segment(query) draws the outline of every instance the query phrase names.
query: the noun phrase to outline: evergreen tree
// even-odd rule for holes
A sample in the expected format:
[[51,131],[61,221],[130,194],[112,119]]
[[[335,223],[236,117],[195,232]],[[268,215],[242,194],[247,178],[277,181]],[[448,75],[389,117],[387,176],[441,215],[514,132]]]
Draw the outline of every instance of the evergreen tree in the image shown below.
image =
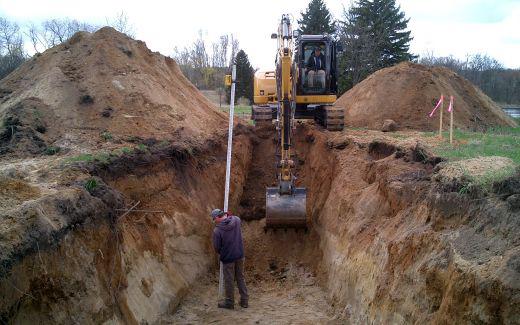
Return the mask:
[[352,87],[377,70],[394,65],[400,62],[414,59],[416,57],[409,53],[409,45],[412,38],[411,33],[407,28],[409,21],[394,0],[357,0],[349,10],[344,12],[344,20],[339,22],[338,34],[345,50],[340,60],[340,69],[343,73],[340,79],[340,89],[346,90]]
[[[247,54],[243,50],[239,50],[237,54],[234,61],[236,65],[236,77],[235,100],[237,101],[238,99],[243,97],[248,99],[251,103],[253,100],[253,89],[254,75],[255,71],[249,61]],[[229,102],[229,89],[227,92],[227,98]]]
[[297,20],[302,34],[307,34],[314,35],[327,33],[331,35],[334,31],[334,24],[330,13],[325,4],[322,0],[311,0],[305,12],[301,12],[301,19]]

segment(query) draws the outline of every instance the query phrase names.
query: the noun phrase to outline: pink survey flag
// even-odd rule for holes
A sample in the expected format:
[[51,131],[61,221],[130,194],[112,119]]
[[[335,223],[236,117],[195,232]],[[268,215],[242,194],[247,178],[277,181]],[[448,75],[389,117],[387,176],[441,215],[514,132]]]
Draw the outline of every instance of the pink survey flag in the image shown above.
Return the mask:
[[443,101],[444,100],[444,96],[442,94],[437,104],[434,108],[429,115],[430,118],[434,115],[435,111],[436,111]]

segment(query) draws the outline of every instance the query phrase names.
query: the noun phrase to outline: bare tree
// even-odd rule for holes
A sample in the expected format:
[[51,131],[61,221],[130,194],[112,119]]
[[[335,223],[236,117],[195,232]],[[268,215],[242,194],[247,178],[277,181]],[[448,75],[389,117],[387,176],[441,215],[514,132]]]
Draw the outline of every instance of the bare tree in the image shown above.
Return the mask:
[[24,62],[26,57],[23,47],[23,40],[19,25],[6,19],[7,18],[0,17],[0,80],[14,70]]
[[74,19],[64,18],[66,19],[50,19],[43,22],[39,27],[33,24],[29,25],[25,33],[28,37],[36,53],[41,51],[39,49],[44,50],[57,45],[67,40],[77,32],[82,31],[93,32],[99,28],[98,26],[83,22],[78,21]]
[[230,62],[230,66],[232,66],[239,49],[239,43],[238,39],[235,38],[233,34],[231,34],[231,54],[229,62]]
[[418,62],[425,65],[434,66],[444,66],[456,72],[469,80],[494,100],[501,103],[516,104],[520,104],[520,69],[507,69],[499,62],[495,59],[485,54],[477,54],[467,55],[465,60],[461,60],[451,56],[441,57],[437,57],[432,53],[428,53],[420,57]]
[[203,35],[202,31],[203,30],[199,31],[199,37],[193,44],[192,51],[191,49],[190,56],[191,60],[194,68],[205,68],[209,66],[209,58],[206,49],[205,40],[204,42]]
[[[224,75],[228,72],[229,66],[229,62],[232,62],[234,57],[238,51],[239,45],[238,40],[231,35],[221,35],[216,41],[211,43],[211,50],[208,54],[206,43],[203,36],[203,32],[199,30],[199,36],[191,45],[183,48],[175,47],[172,56],[176,60],[185,76],[196,86],[200,89],[211,89],[216,90],[221,96],[224,90],[223,83]],[[232,55],[228,56],[229,52]]]
[[112,27],[118,31],[127,35],[132,38],[135,38],[135,30],[128,17],[124,11],[119,12],[114,19],[108,19],[107,17],[106,21],[108,26]]
[[23,42],[21,34],[19,25],[4,18],[0,17],[0,53],[4,53],[9,56],[18,55],[23,48]]
[[31,44],[35,53],[39,53],[39,48],[43,47],[44,49],[45,45],[45,44],[41,37],[42,36],[39,29],[38,28],[34,23],[32,23],[27,26],[27,30],[25,32],[26,36],[28,37]]

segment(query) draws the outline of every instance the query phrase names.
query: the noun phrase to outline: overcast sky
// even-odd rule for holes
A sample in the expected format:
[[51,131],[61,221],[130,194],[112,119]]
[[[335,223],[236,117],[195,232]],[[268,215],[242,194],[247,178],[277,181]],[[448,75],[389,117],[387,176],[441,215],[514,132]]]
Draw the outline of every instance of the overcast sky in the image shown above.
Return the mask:
[[[227,1],[207,0],[169,1],[150,0],[146,1],[120,0],[0,0],[0,15],[24,24],[51,18],[69,17],[95,24],[104,24],[107,17],[113,17],[122,10],[127,14],[136,31],[136,38],[145,41],[152,50],[168,55],[172,55],[174,46],[182,47],[192,42],[198,36],[198,30],[202,30],[207,40],[216,40],[220,34],[231,33],[236,35],[240,42],[240,47],[246,51],[254,67],[264,69],[272,69],[275,51],[275,42],[270,39],[270,34],[276,30],[281,13],[292,13],[295,19],[300,18],[300,13],[308,4],[307,0],[268,0],[256,1],[234,0]],[[520,68],[520,0],[396,0],[408,17],[411,18],[409,25],[414,39],[411,44],[411,51],[416,54],[424,54],[429,51],[442,56],[452,54],[462,59],[469,53],[484,53],[494,57],[510,68]],[[325,0],[335,18],[341,18],[344,7],[349,7],[351,0]]]

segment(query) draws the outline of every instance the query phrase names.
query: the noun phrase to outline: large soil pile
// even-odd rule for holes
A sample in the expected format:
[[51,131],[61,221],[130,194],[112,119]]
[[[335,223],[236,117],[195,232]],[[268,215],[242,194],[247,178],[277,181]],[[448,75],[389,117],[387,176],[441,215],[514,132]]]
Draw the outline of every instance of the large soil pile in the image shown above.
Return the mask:
[[[373,74],[340,97],[335,104],[345,109],[345,122],[347,126],[380,129],[385,119],[393,119],[402,129],[429,130],[435,130],[438,126],[438,117],[429,118],[428,115],[437,102],[442,93],[447,97],[444,105],[447,110],[450,95],[455,97],[454,126],[459,129],[482,130],[495,125],[512,126],[517,124],[507,116],[498,105],[471,83],[454,72],[446,68],[438,67],[431,68],[409,62],[405,62],[396,66],[380,70]],[[450,120],[448,114],[444,114],[445,124]]]
[[220,125],[223,117],[211,104],[183,75],[174,60],[149,50],[144,42],[134,40],[106,26],[93,34],[83,32],[77,33],[69,41],[35,56],[17,70],[0,82],[0,119],[3,123],[0,133],[0,155],[7,154],[21,156],[41,154],[49,147],[67,149],[98,148],[108,142],[138,141],[144,139],[175,140],[182,136],[193,138],[204,137],[214,133],[214,129]]

